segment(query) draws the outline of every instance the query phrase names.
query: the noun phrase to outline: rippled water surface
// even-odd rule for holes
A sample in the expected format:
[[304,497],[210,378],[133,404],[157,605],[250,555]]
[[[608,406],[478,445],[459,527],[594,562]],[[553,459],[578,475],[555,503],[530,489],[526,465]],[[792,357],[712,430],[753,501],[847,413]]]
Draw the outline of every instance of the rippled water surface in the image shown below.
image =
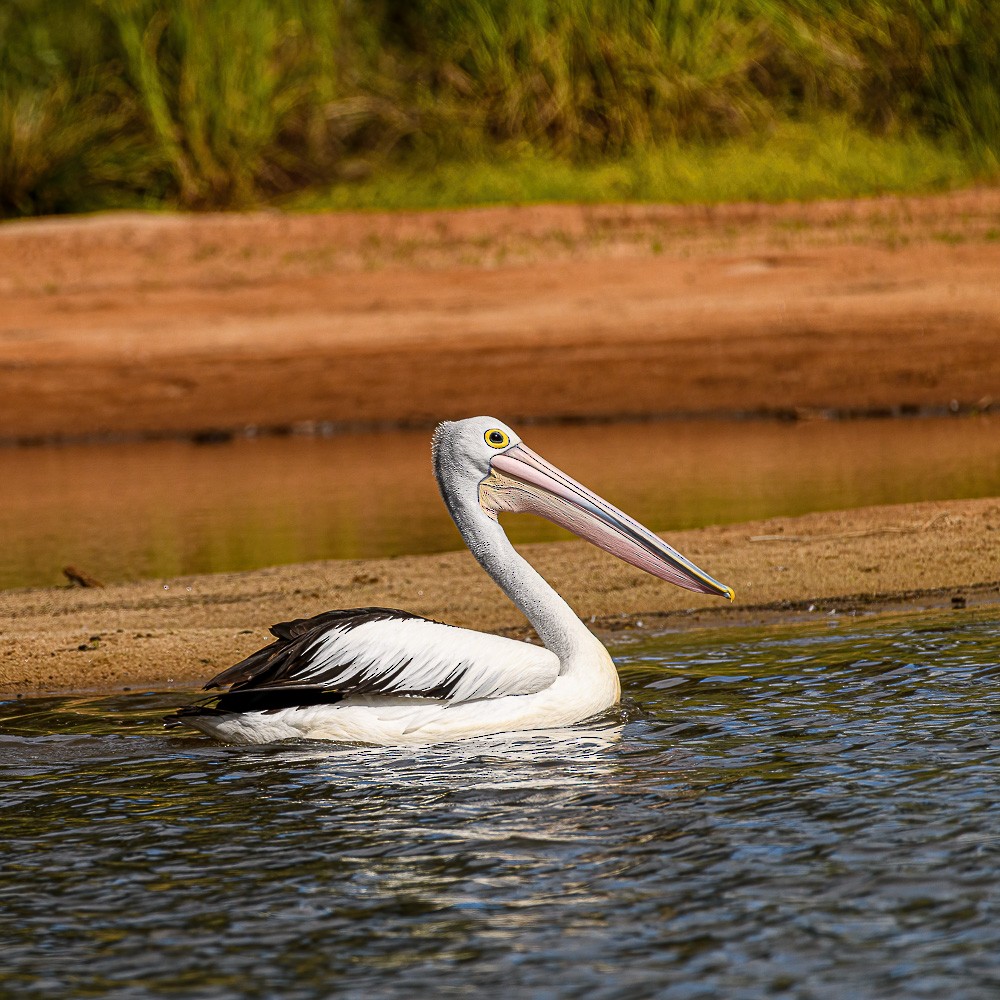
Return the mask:
[[750,998],[765,997],[993,998],[1000,995],[1000,752],[1000,613],[993,609],[762,628],[732,628],[648,638],[623,637],[614,649],[627,695],[623,711],[576,730],[423,749],[377,750],[308,743],[237,749],[163,732],[157,719],[184,696],[152,692],[83,699],[27,699],[0,704],[0,994],[21,997],[375,997],[458,996]]

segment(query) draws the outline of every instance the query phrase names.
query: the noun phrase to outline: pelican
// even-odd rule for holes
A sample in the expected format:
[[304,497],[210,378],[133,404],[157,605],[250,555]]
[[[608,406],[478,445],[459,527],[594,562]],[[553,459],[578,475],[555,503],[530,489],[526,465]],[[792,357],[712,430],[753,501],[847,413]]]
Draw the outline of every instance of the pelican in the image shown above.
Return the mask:
[[622,688],[610,654],[557,593],[513,547],[498,521],[500,511],[533,513],[545,517],[651,575],[696,592],[734,599],[732,589],[716,581],[649,530],[532,452],[509,426],[494,418],[483,416],[439,424],[431,440],[434,474],[447,509],[476,560],[534,627],[544,646],[439,623],[405,611],[374,607],[331,611],[272,626],[274,641],[208,681],[205,690],[229,688],[202,703],[184,708],[167,718],[229,743],[253,744],[301,738],[384,745],[439,743],[501,733],[569,727],[616,705]]

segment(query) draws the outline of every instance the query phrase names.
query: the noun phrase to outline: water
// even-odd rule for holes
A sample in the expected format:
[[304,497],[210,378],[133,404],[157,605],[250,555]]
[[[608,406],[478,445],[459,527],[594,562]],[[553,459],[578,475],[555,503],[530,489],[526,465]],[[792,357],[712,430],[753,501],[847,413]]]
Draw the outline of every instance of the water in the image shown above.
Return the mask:
[[[430,470],[428,431],[343,434],[330,438],[264,438],[203,447],[180,441],[90,446],[0,449],[0,588],[63,585],[62,567],[73,564],[105,581],[229,571],[326,558],[365,558],[458,549],[462,542],[442,507]],[[873,504],[1000,495],[1000,429],[996,416],[969,418],[836,422],[772,423],[666,422],[524,428],[527,443],[559,466],[653,528],[662,531]],[[539,518],[513,519],[508,529],[515,542],[556,540],[570,536]]]
[[0,944],[0,994],[21,997],[384,997],[445,996],[739,998],[993,998],[1000,994],[1000,796],[1000,612],[996,608],[762,628],[737,627],[654,637],[623,637],[614,650],[623,676],[626,707],[587,727],[517,740],[496,738],[437,748],[376,750],[307,743],[236,749],[162,732],[157,718],[184,698],[175,692],[9,701],[0,707]]

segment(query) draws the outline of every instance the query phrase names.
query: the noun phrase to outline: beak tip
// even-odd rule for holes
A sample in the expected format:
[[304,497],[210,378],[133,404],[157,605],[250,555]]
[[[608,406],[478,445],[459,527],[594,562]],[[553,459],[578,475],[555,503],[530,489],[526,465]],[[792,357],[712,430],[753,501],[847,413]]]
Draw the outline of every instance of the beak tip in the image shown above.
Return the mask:
[[734,590],[730,587],[725,587],[725,595],[731,603],[735,601],[735,594]]

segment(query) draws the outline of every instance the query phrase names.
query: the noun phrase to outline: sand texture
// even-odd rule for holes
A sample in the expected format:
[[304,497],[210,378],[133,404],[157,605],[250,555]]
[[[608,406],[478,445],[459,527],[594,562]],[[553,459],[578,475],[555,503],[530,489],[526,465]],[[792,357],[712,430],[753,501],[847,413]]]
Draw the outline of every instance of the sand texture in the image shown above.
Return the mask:
[[[98,589],[64,588],[0,593],[0,692],[199,684],[270,639],[265,629],[272,623],[337,607],[395,606],[457,625],[527,636],[526,622],[465,552],[382,560],[322,562],[242,573],[147,581]],[[668,540],[694,561],[736,589],[736,604],[683,591],[646,575],[581,542],[525,546],[523,552],[596,630],[686,628],[729,621],[749,622],[901,608],[949,606],[953,597],[971,604],[1000,601],[1000,499],[868,508],[673,533]]]
[[980,190],[928,198],[769,206],[671,207],[641,206],[496,208],[462,212],[383,214],[118,215],[0,225],[0,439],[190,432],[251,426],[424,424],[488,410],[514,420],[688,414],[836,412],[865,413],[1000,406],[1000,190]]

